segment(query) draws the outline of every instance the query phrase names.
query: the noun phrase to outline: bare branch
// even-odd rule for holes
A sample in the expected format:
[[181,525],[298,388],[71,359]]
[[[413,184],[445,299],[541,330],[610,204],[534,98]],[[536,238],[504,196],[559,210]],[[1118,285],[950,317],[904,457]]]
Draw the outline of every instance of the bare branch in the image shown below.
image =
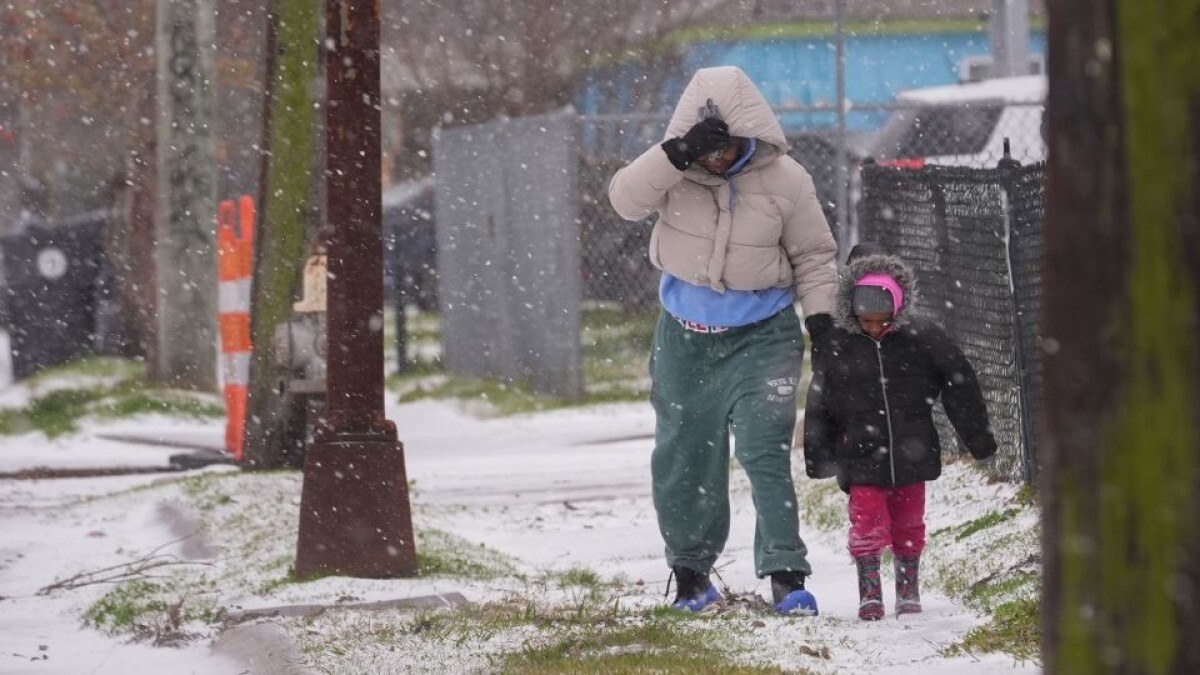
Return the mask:
[[394,18],[384,42],[395,50],[395,57],[425,89],[462,92],[474,90],[494,107],[493,113],[524,114],[541,112],[565,104],[582,69],[598,59],[605,62],[646,55],[675,29],[704,22],[717,12],[735,5],[737,0],[697,0],[685,3],[662,2],[653,4],[632,0],[615,0],[605,3],[581,3],[568,0],[513,0],[504,4],[480,0],[446,0],[436,3],[425,0],[388,0],[384,11]]
[[42,597],[58,590],[69,590],[89,585],[112,584],[134,579],[159,578],[150,573],[163,568],[194,565],[213,566],[212,562],[181,560],[173,554],[163,554],[159,552],[168,547],[200,534],[196,532],[160,545],[144,555],[134,560],[79,573],[41,588],[35,594]]
[[85,586],[103,584],[113,584],[135,579],[160,578],[149,573],[160,568],[186,566],[212,566],[211,562],[180,560],[171,554],[146,558],[109,567],[77,574],[39,589],[35,595],[44,596],[58,590],[69,590]]

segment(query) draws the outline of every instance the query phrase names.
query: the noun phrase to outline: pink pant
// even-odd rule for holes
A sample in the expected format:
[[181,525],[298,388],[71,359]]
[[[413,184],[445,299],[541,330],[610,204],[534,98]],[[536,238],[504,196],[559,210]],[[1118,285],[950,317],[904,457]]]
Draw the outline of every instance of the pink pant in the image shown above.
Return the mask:
[[892,488],[868,485],[851,485],[848,508],[851,525],[849,533],[848,548],[852,557],[880,554],[884,548],[890,545],[895,556],[919,555],[924,550],[926,529],[924,520],[925,502],[925,482],[919,482],[900,487]]

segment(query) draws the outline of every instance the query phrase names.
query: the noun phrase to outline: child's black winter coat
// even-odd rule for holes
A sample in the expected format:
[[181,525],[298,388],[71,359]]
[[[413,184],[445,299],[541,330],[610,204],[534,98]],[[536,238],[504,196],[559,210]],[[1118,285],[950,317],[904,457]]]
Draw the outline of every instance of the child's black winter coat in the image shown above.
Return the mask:
[[[807,475],[816,479],[836,476],[843,490],[854,484],[896,486],[935,479],[941,474],[941,446],[932,418],[932,406],[939,396],[955,430],[976,460],[994,455],[996,446],[975,372],[956,344],[935,324],[910,318],[916,295],[915,280],[909,267],[892,256],[872,256],[854,262],[843,272],[835,315],[835,328],[824,334],[806,405],[804,429],[804,449]],[[893,322],[893,329],[877,342],[860,330],[851,309],[853,282],[870,272],[885,272],[897,280],[905,291],[905,304]]]

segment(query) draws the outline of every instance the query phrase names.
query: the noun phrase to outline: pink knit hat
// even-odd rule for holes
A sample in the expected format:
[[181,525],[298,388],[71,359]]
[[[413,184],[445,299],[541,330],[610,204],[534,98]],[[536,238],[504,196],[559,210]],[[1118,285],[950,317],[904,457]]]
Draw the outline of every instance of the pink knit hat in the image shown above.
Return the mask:
[[884,273],[868,273],[856,281],[853,297],[854,309],[855,314],[888,311],[886,298],[881,298],[880,290],[885,291],[890,300],[890,314],[894,317],[903,306],[904,294],[900,284],[891,276]]

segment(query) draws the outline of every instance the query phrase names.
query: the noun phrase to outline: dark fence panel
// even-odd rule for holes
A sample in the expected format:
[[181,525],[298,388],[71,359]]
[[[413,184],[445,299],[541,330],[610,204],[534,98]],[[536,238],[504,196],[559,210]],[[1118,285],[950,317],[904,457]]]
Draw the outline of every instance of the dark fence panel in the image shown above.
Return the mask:
[[[863,197],[860,203],[860,239],[877,241],[912,265],[917,275],[921,302],[920,315],[943,326],[961,346],[978,373],[1000,449],[993,466],[998,474],[1032,480],[1035,452],[1031,430],[1036,428],[1036,305],[1040,284],[1040,237],[1043,170],[1040,164],[1026,169],[1005,170],[931,166],[920,170],[867,166],[863,173]],[[937,419],[943,442],[950,448],[956,438],[939,406]]]

